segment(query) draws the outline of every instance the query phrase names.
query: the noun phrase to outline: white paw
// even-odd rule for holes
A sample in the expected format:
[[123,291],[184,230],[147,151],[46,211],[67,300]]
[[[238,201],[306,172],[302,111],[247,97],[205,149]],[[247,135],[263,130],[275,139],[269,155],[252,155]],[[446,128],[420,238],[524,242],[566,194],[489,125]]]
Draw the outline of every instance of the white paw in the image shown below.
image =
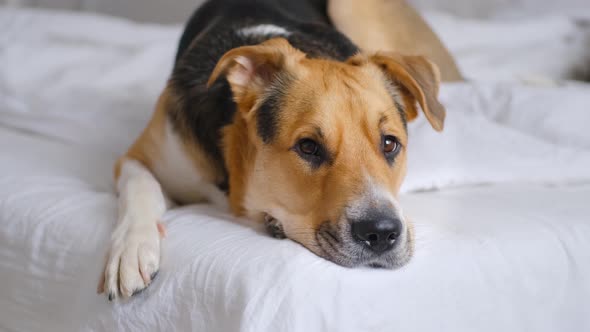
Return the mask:
[[137,223],[122,221],[113,233],[111,247],[107,257],[104,273],[99,284],[98,293],[105,292],[109,300],[113,300],[119,297],[128,298],[146,288],[153,280],[159,270],[160,254],[160,239],[164,234],[164,229],[162,225],[155,222],[151,223]]

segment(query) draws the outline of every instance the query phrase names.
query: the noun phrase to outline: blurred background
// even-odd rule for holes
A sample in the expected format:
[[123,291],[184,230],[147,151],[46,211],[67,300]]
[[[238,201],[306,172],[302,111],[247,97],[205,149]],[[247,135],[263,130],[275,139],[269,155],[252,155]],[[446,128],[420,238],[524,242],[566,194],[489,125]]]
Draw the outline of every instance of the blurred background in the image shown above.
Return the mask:
[[[194,8],[205,0],[175,0],[171,1],[157,0],[0,0],[0,4],[6,4],[12,6],[20,6],[65,9],[95,12],[130,18],[138,21],[160,23],[175,23],[184,22]],[[590,0],[563,0],[559,1],[551,0],[409,0],[420,10],[441,10],[458,16],[482,18],[491,17],[511,17],[523,15],[549,15],[553,13],[570,14],[577,14],[590,12]]]

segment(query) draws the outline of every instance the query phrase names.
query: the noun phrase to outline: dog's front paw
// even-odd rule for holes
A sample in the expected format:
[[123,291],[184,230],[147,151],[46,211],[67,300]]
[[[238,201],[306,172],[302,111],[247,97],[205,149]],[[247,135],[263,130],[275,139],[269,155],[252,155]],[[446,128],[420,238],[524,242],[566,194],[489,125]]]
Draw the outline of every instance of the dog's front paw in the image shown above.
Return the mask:
[[265,214],[265,223],[266,229],[269,234],[275,238],[282,239],[286,238],[282,225],[278,220],[271,216],[267,214],[266,216]]
[[109,300],[113,300],[119,297],[128,298],[142,291],[153,281],[159,270],[160,254],[160,239],[164,233],[163,225],[154,223],[144,224],[137,224],[121,222],[113,234],[111,247],[107,257],[105,268],[98,289],[99,293],[105,292]]

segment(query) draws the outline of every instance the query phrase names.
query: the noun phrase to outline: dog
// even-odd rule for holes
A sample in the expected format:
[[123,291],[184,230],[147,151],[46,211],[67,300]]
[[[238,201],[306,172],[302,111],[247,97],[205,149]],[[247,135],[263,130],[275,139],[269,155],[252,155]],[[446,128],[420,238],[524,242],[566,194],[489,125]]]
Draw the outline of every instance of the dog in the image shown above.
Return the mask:
[[[443,130],[445,111],[437,99],[440,75],[437,65],[414,52],[431,47],[436,61],[445,65],[445,80],[461,79],[452,59],[435,36],[413,10],[383,6],[380,1],[318,0],[212,0],[202,5],[189,20],[180,41],[174,68],[147,127],[114,167],[120,212],[98,291],[105,292],[110,300],[129,297],[151,284],[159,268],[161,239],[165,231],[159,221],[170,205],[208,201],[235,214],[266,224],[271,235],[296,241],[319,256],[346,267],[367,266],[393,269],[405,265],[413,254],[413,227],[404,215],[396,197],[405,175],[408,144],[407,123],[415,119],[420,108],[435,131]],[[427,43],[427,47],[398,42],[399,32],[371,31],[369,40],[353,30],[390,20],[410,34],[414,29],[421,31],[414,44]],[[349,15],[364,4],[371,6],[357,21]],[[381,44],[388,52],[371,52]],[[335,24],[354,37],[354,41],[338,29]],[[391,15],[371,18],[372,12]]]

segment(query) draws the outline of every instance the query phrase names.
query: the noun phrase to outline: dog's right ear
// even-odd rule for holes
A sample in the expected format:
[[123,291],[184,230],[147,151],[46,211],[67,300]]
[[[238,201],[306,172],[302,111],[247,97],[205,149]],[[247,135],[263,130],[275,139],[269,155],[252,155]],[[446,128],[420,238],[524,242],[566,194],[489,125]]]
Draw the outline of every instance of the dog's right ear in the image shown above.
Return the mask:
[[258,45],[238,47],[229,51],[219,60],[208,81],[207,86],[209,87],[221,76],[225,75],[231,87],[232,92],[239,109],[246,112],[252,109],[259,97],[264,93],[266,89],[281,72],[289,71],[293,71],[300,60],[304,58],[305,54],[291,46],[287,40],[283,38],[274,38]]
[[[438,101],[438,95],[440,80],[440,73],[437,66],[422,56],[407,56],[392,52],[386,53],[381,52],[369,57],[370,61],[378,65],[392,83],[396,84],[402,91],[401,91],[407,101],[406,105],[406,113],[409,121],[413,120],[418,114],[414,103],[418,102],[427,119],[433,128],[437,131],[442,131],[446,114],[445,107]],[[354,58],[348,61],[355,61]]]

